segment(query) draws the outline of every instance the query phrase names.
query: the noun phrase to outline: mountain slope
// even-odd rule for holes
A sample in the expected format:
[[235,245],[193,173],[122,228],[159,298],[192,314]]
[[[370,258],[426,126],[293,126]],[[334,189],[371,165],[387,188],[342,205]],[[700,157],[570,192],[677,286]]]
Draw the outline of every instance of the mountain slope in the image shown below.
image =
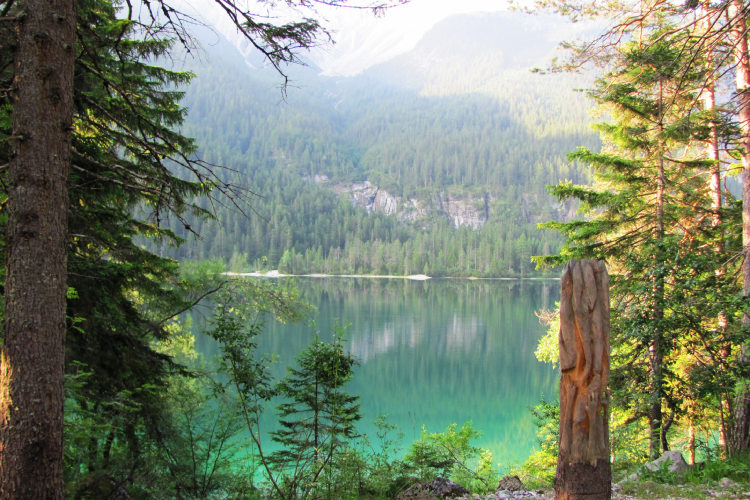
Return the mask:
[[521,67],[524,60],[540,58],[552,46],[537,39],[515,52],[511,50],[522,30],[513,16],[460,16],[439,24],[410,52],[355,77],[324,77],[314,68],[295,68],[285,102],[275,83],[279,81],[272,73],[236,63],[243,58],[220,43],[216,52],[207,46],[207,64],[195,69],[198,75],[184,99],[191,112],[184,131],[197,138],[204,159],[230,167],[228,175],[260,195],[251,205],[256,214],[245,217],[235,211],[218,209],[219,224],[196,226],[204,239],[190,241],[174,255],[184,258],[218,257],[233,261],[234,267],[258,266],[265,255],[268,266],[296,272],[377,272],[480,275],[527,275],[532,272],[528,257],[554,248],[557,240],[534,229],[537,222],[561,215],[562,208],[545,193],[544,185],[566,177],[579,181],[576,167],[569,165],[564,155],[582,144],[596,147],[596,140],[586,124],[585,99],[569,90],[574,83],[569,77],[537,77]]

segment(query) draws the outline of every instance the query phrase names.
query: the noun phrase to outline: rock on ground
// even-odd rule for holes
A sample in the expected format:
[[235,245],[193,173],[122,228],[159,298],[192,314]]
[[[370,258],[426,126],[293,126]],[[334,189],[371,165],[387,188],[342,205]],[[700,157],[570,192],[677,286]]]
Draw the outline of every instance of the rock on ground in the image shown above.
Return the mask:
[[470,493],[466,488],[442,477],[438,477],[428,483],[417,484],[400,493],[396,496],[396,500],[421,500],[444,499],[453,499],[461,497],[465,497],[471,498]]
[[666,451],[660,458],[645,465],[646,468],[653,472],[658,471],[664,462],[668,463],[668,469],[670,473],[680,474],[687,471],[689,467],[680,451],[671,450],[673,451]]
[[[664,463],[667,463],[669,472],[680,475],[688,471],[689,467],[681,453],[678,451],[673,450],[666,452],[659,458],[644,465],[644,468],[654,472],[658,471]],[[639,472],[629,475],[628,480],[633,481],[637,481],[640,476]]]
[[519,477],[514,475],[515,476],[506,476],[502,478],[499,482],[497,489],[499,491],[526,491],[526,489]]

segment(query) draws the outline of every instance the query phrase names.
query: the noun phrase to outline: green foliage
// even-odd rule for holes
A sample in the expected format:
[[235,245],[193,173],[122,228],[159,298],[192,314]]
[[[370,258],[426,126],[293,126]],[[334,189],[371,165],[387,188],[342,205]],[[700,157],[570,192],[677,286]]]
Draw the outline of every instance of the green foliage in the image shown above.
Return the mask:
[[228,495],[232,496],[248,494],[248,486],[236,472],[246,466],[237,438],[243,426],[236,402],[228,396],[224,384],[215,380],[205,363],[194,350],[194,331],[185,330],[172,335],[168,342],[160,343],[160,349],[191,369],[192,376],[177,375],[170,378],[164,388],[164,414],[160,421],[159,460],[168,469],[169,473],[160,475],[158,488],[166,499],[173,492],[191,498],[203,498]]
[[376,436],[358,435],[356,441],[350,443],[338,456],[334,458],[322,479],[324,485],[322,489],[327,492],[335,492],[334,498],[392,498],[402,487],[402,463],[399,459],[400,443],[403,439],[403,433],[398,433],[394,440],[392,433],[397,432],[397,427],[387,421],[387,415],[382,415],[375,418]]
[[676,484],[682,482],[681,475],[669,470],[670,462],[664,460],[655,471],[643,466],[639,471],[639,481],[651,481],[663,484]]
[[443,433],[430,433],[423,427],[420,440],[413,442],[403,460],[404,471],[415,476],[422,482],[431,480],[438,476],[448,478],[474,492],[486,493],[494,490],[498,477],[491,452],[473,446],[470,442],[479,436],[479,431],[473,428],[470,421],[459,427],[454,422]]
[[[91,397],[88,392],[93,374],[79,363],[66,379],[65,446],[65,473],[66,489],[71,497],[96,499],[113,495],[121,488],[134,497],[170,498],[174,492],[193,497],[205,497],[211,492],[231,490],[235,450],[227,443],[238,429],[235,413],[219,400],[214,400],[214,384],[204,376],[187,377],[181,373],[165,378],[160,386],[143,386],[133,391],[123,390],[107,399]],[[198,366],[192,343],[192,332],[181,332],[174,325],[170,344],[161,345],[159,351],[176,357],[182,362]],[[158,407],[144,408],[145,404]]]
[[[237,170],[228,174],[234,183],[247,185],[260,196],[250,199],[251,217],[218,206],[219,225],[190,220],[190,227],[202,237],[196,238],[176,223],[174,230],[188,242],[177,250],[164,243],[158,251],[184,261],[217,257],[236,263],[245,253],[248,270],[261,269],[261,259],[268,259],[263,268],[294,274],[308,273],[491,276],[527,276],[535,273],[529,255],[548,253],[559,247],[559,236],[537,232],[535,224],[570,209],[551,205],[543,186],[561,179],[584,180],[577,166],[567,163],[566,152],[579,143],[596,148],[597,141],[585,124],[582,99],[557,86],[552,89],[527,75],[515,74],[488,94],[422,97],[411,91],[355,78],[334,81],[304,73],[298,76],[306,85],[292,90],[280,106],[277,92],[268,86],[268,76],[258,71],[242,71],[243,61],[228,60],[232,49],[227,47],[226,54],[209,54],[184,99],[190,109],[184,131],[201,139],[201,157]],[[352,205],[348,194],[336,194],[340,187],[367,180],[401,199],[402,212],[420,215],[411,203],[412,198],[431,214],[410,222]],[[445,196],[459,200],[489,216],[482,229],[456,228],[445,214]],[[563,108],[560,112],[540,120],[539,107]]]
[[556,302],[554,309],[540,311],[536,313],[541,323],[547,326],[546,332],[539,340],[534,353],[535,357],[541,362],[548,363],[556,366],[559,362],[559,335],[560,325],[559,302]]
[[720,459],[714,458],[690,469],[685,478],[687,482],[695,484],[705,484],[718,481],[724,478],[728,478],[743,485],[745,489],[750,483],[750,453],[746,452],[726,459]]
[[[739,456],[723,459],[716,457],[697,463],[682,474],[676,474],[669,471],[669,463],[664,463],[654,472],[642,466],[643,460],[629,463],[627,467],[614,471],[616,481],[622,485],[621,494],[634,496],[638,498],[652,497],[657,498],[693,498],[697,499],[710,498],[739,498],[750,485],[748,470],[750,463],[746,454],[740,454]],[[627,479],[634,472],[638,472],[638,479],[634,481]]]
[[[275,382],[270,371],[271,357],[257,353],[257,336],[261,333],[264,316],[270,314],[281,320],[299,320],[307,309],[297,301],[295,290],[261,281],[234,282],[217,293],[215,312],[208,335],[217,341],[221,352],[219,370],[228,378],[215,395],[229,393],[236,395],[232,414],[238,417],[251,440],[250,446],[259,461],[251,462],[261,467],[275,494],[282,498],[303,498],[313,494],[330,498],[354,495],[352,476],[364,469],[362,458],[348,445],[356,436],[354,425],[359,418],[357,397],[346,394],[342,388],[351,378],[355,360],[343,351],[342,340],[343,330],[338,331],[332,344],[315,339],[297,358],[297,366],[287,368],[289,373],[283,380]],[[272,433],[272,439],[281,446],[271,453],[264,451],[259,418],[272,399],[278,397],[283,401],[278,407],[280,428]],[[241,472],[252,478],[255,472],[252,468]]]
[[[553,222],[546,226],[561,232],[567,240],[558,255],[537,259],[540,263],[559,264],[569,259],[588,258],[606,260],[610,274],[612,367],[610,381],[614,412],[623,411],[613,428],[613,448],[627,459],[641,454],[641,442],[629,433],[640,428],[634,421],[643,419],[649,426],[649,454],[655,459],[668,445],[668,432],[676,422],[688,423],[688,408],[715,404],[733,391],[730,346],[739,344],[737,314],[742,306],[732,300],[740,293],[731,256],[740,249],[737,228],[741,227],[730,192],[720,191],[726,208],[712,209],[713,195],[704,179],[711,175],[713,160],[705,158],[705,148],[694,146],[706,142],[709,123],[716,123],[724,134],[734,133],[721,119],[694,106],[706,78],[700,71],[684,72],[687,65],[681,48],[686,33],[655,33],[649,43],[626,43],[619,47],[613,70],[600,80],[590,94],[613,120],[597,126],[606,144],[600,153],[582,147],[569,157],[590,167],[595,177],[592,187],[561,183],[550,190],[561,200],[577,200],[586,219],[567,223]],[[549,334],[537,351],[549,361],[555,347]],[[727,327],[717,327],[720,315],[728,319]]]
[[634,481],[627,480],[622,482],[623,486],[622,493],[630,495],[649,496],[660,498],[672,497],[689,498],[705,498],[709,497],[726,498],[736,498],[744,493],[750,484],[748,480],[749,462],[746,454],[741,454],[735,457],[724,459],[715,458],[692,466],[684,473],[678,474],[669,471],[669,463],[664,463],[657,469],[652,471],[644,467],[638,469],[638,479]]
[[549,453],[555,457],[557,454],[557,449],[559,433],[560,409],[558,404],[552,404],[543,399],[531,410],[537,429],[537,436],[539,445],[541,450]]
[[610,435],[610,443],[611,453],[614,458],[613,470],[617,472],[622,471],[631,471],[635,465],[641,464],[649,458],[649,449],[647,426],[642,420],[632,418],[630,412],[616,408],[611,410]]
[[518,476],[527,488],[534,489],[548,489],[552,486],[556,472],[557,460],[557,456],[549,451],[543,450],[534,450],[519,468],[518,470],[514,470],[513,473]]
[[344,471],[334,471],[334,465],[350,467],[353,454],[346,451],[347,442],[356,437],[355,423],[360,419],[358,397],[347,394],[342,388],[351,378],[355,360],[350,354],[344,353],[342,343],[343,329],[338,329],[333,343],[322,342],[317,337],[297,358],[295,367],[289,367],[287,376],[275,386],[275,392],[284,399],[278,408],[280,429],[272,432],[272,439],[284,447],[270,455],[269,460],[281,473],[286,496],[303,497],[320,488],[318,481],[323,478],[325,491],[337,490],[340,486],[333,479]]
[[555,475],[557,460],[557,452],[559,429],[559,405],[550,403],[543,399],[535,407],[530,409],[531,413],[535,420],[539,449],[533,452],[520,468],[518,475],[527,486],[533,483],[542,487],[551,485]]

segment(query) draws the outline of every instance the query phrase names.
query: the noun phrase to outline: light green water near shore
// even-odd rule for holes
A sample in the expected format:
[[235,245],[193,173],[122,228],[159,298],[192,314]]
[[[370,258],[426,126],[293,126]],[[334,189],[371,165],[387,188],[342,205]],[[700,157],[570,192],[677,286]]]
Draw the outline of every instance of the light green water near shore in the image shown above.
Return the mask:
[[[347,391],[360,395],[362,419],[358,427],[359,432],[375,436],[374,418],[382,414],[404,434],[402,452],[420,435],[423,425],[431,432],[443,431],[451,423],[462,424],[470,419],[482,435],[475,444],[493,452],[495,462],[503,466],[520,463],[528,456],[535,444],[535,426],[529,410],[543,397],[549,400],[557,400],[558,375],[555,369],[536,360],[533,351],[544,330],[534,314],[535,310],[553,306],[559,295],[559,283],[555,281],[509,281],[446,279],[422,281],[357,278],[297,278],[296,282],[304,299],[318,308],[314,318],[322,339],[329,339],[336,320],[351,324],[346,333],[348,348],[359,361],[353,381],[348,384]],[[285,366],[314,338],[315,331],[307,325],[284,325],[269,322],[259,340],[259,351],[278,354],[277,375],[283,375]],[[267,427],[273,425],[273,410],[266,411]],[[211,350],[209,346],[198,345],[199,350]]]

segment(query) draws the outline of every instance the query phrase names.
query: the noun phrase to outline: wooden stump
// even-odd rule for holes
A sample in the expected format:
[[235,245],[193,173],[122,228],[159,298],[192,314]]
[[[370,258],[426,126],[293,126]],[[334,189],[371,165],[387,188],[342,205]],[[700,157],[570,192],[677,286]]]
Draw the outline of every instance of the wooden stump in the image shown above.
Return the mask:
[[555,486],[555,499],[611,499],[611,468],[609,458],[609,395],[607,387],[609,374],[609,279],[604,263],[597,261],[572,261],[567,264],[563,273],[561,285],[559,350],[560,356],[561,379],[559,396],[560,402],[559,450]]

